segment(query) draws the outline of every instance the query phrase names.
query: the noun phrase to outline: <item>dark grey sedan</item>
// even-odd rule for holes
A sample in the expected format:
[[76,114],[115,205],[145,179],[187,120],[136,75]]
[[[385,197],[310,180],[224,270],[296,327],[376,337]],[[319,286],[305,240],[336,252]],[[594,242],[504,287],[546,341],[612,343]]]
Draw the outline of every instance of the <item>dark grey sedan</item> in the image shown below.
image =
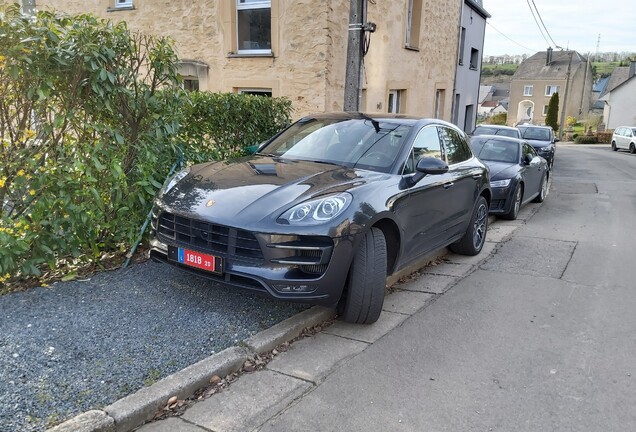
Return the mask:
[[520,125],[516,127],[521,131],[521,138],[525,140],[536,150],[538,154],[546,160],[550,169],[552,169],[556,150],[556,142],[560,141],[555,136],[552,127],[531,125]]
[[523,140],[499,136],[472,136],[471,145],[475,154],[490,167],[490,183],[493,196],[490,206],[490,213],[501,218],[515,220],[522,205],[532,200],[536,202],[543,202],[548,192],[549,180],[549,171],[547,161],[536,153],[533,147]]
[[170,178],[154,202],[150,254],[152,258],[231,286],[249,289],[279,299],[339,307],[341,317],[348,322],[371,323],[377,320],[382,309],[387,274],[396,272],[435,250],[449,245],[456,252],[471,255],[478,254],[484,245],[491,194],[487,167],[473,155],[464,133],[453,125],[439,120],[386,115],[372,117],[357,113],[337,113],[304,117],[260,147],[256,154],[236,160],[206,163],[192,166]]

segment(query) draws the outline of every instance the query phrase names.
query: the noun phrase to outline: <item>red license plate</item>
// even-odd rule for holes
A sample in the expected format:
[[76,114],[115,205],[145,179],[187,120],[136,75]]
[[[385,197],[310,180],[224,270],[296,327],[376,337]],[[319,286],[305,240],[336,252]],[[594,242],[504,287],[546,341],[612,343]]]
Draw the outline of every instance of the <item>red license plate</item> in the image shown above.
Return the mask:
[[187,266],[193,267],[204,270],[216,273],[222,273],[222,258],[214,256],[179,247],[177,250],[177,261]]

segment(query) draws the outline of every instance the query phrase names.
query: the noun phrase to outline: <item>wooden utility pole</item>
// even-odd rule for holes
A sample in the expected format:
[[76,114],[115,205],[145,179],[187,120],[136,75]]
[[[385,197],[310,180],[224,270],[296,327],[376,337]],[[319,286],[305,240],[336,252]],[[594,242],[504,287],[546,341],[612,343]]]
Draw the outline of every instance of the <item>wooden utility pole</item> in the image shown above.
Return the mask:
[[569,88],[570,75],[571,71],[572,58],[574,51],[569,51],[569,61],[567,70],[566,75],[566,84],[565,91],[563,99],[563,108],[561,114],[560,122],[559,127],[559,140],[563,140],[565,120],[567,104],[567,100]]
[[344,97],[344,110],[354,112],[360,110],[360,106],[362,85],[362,75],[363,45],[366,17],[366,0],[350,0],[350,15],[348,33],[348,45]]

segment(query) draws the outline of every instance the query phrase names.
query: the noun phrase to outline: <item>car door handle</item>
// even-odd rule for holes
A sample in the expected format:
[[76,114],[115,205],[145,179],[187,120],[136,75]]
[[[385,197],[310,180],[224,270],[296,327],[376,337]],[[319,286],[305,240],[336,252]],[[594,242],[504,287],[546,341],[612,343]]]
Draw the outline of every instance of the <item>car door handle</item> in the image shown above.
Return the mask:
[[448,182],[443,185],[444,189],[448,189],[452,187],[454,184],[454,182]]
[[473,174],[472,177],[474,179],[480,179],[482,176],[482,174]]

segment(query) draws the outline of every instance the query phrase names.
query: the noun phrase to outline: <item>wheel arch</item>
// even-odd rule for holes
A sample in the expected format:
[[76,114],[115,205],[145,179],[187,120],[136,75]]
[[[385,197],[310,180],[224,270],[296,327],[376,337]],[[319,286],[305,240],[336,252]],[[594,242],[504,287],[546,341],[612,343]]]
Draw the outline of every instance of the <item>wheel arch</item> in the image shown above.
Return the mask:
[[392,274],[396,266],[401,246],[401,236],[400,231],[395,221],[385,218],[379,220],[374,223],[373,227],[379,228],[383,233],[385,237],[387,252],[387,274]]

